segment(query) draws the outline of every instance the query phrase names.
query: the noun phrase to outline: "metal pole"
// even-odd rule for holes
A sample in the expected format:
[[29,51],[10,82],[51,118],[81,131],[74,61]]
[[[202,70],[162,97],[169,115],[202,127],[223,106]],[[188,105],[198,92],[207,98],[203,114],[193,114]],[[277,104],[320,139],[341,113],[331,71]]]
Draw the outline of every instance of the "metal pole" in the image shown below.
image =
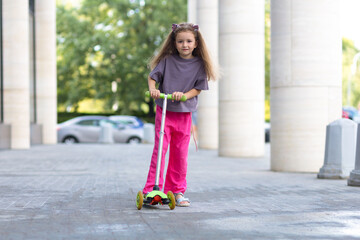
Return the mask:
[[154,190],[160,190],[159,187],[159,181],[161,165],[163,145],[163,137],[165,133],[164,130],[165,120],[166,116],[167,102],[167,96],[165,93],[163,104],[162,114],[161,127],[159,135],[159,143],[158,150],[157,163],[156,174],[155,185],[153,189]]

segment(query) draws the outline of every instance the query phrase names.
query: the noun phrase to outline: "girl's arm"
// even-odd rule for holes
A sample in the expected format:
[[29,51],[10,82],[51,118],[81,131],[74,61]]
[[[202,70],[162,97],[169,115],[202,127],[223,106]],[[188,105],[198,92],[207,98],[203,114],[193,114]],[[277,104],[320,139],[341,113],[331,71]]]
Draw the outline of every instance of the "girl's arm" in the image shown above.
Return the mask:
[[[187,98],[188,99],[190,99],[200,94],[201,92],[202,91],[194,88],[184,94]],[[179,101],[181,98],[180,96],[180,98]]]
[[156,81],[149,76],[148,79],[148,83],[150,95],[152,98],[157,99],[160,97],[160,92],[157,88],[156,90]]
[[194,88],[189,91],[185,93],[181,92],[174,92],[172,95],[172,96],[176,101],[180,101],[181,98],[184,94],[188,100],[189,99],[190,99],[200,94],[201,90],[199,90]]

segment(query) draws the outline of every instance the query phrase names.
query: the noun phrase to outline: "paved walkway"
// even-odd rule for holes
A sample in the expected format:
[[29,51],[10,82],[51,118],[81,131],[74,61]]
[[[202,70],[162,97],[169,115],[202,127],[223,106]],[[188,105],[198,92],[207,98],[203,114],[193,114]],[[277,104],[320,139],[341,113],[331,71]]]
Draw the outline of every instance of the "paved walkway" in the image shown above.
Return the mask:
[[89,144],[68,146],[64,145],[46,146],[36,146],[28,150],[0,151],[0,239],[200,239],[360,239],[360,188],[347,186],[346,180],[318,180],[315,174],[278,173],[269,171],[269,153],[265,158],[247,159],[217,157],[217,151],[201,150],[197,152],[191,147],[190,151],[187,196],[193,201],[190,208],[176,208],[172,211],[166,207],[145,207],[138,212],[135,205],[136,193],[141,190],[145,181],[153,145],[111,145]]

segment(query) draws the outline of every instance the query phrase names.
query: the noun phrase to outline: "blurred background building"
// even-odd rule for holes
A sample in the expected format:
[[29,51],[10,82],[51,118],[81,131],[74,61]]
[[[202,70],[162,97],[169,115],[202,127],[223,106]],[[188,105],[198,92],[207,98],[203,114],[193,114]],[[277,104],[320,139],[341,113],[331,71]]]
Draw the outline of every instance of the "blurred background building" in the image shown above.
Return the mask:
[[0,119],[0,148],[21,149],[27,149],[33,144],[52,144],[56,143],[56,125],[57,123],[56,92],[56,7],[55,0],[0,0],[1,12],[1,40],[0,45],[1,50]]

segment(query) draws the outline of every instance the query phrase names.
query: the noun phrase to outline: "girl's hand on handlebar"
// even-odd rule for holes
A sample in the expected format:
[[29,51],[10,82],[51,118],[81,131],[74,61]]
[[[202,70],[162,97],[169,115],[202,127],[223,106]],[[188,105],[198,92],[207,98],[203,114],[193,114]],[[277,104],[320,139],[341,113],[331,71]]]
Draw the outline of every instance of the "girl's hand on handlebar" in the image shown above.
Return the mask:
[[176,92],[172,93],[172,95],[173,101],[171,102],[174,102],[174,100],[179,101],[180,101],[180,100],[184,94],[183,92]]
[[160,90],[154,89],[149,89],[150,95],[152,98],[157,99],[160,97]]

